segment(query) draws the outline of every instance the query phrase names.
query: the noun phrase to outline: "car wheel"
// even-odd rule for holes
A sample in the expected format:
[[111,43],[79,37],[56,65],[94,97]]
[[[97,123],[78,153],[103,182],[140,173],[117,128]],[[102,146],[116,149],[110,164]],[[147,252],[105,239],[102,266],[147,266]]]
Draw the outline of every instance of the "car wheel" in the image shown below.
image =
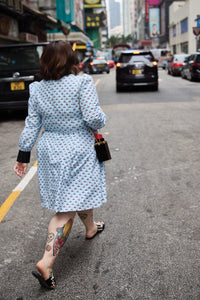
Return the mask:
[[188,80],[193,81],[194,80],[192,75],[190,71],[188,74]]
[[107,71],[107,74],[111,73],[109,72],[111,71]]
[[168,68],[168,75],[170,75],[170,70]]
[[89,68],[88,67],[84,69],[84,73],[85,73],[89,74],[90,72],[89,73]]
[[158,91],[158,84],[154,86],[152,86],[152,90],[154,91]]

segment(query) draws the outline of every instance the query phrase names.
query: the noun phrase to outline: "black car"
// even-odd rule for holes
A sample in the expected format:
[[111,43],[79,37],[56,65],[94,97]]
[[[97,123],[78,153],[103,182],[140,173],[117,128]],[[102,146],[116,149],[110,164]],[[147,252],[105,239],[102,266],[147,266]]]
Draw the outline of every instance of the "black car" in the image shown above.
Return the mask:
[[0,46],[0,110],[12,110],[23,109],[27,108],[28,104],[29,92],[29,84],[39,79],[37,75],[40,69],[39,61],[44,47],[47,43],[27,44],[23,44],[5,45]]
[[191,54],[187,57],[186,58],[183,64],[183,67],[181,73],[182,78],[186,78],[191,81],[195,80],[199,80],[200,78],[200,54],[199,52]]
[[85,61],[83,67],[83,72],[90,74],[101,73],[106,72],[107,74],[110,73],[110,68],[109,64],[104,58],[100,58],[96,57],[98,58],[87,58],[89,59]]
[[158,71],[157,62],[153,55],[150,51],[140,51],[126,50],[128,51],[123,51],[120,55],[118,62],[116,65],[116,91],[119,92],[124,88],[138,86],[151,86],[153,90],[158,90]]

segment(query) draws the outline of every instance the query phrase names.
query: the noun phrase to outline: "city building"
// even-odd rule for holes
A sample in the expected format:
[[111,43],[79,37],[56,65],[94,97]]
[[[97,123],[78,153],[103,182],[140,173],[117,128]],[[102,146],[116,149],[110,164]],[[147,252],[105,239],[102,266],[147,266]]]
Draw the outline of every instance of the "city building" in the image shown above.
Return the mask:
[[123,35],[125,36],[129,36],[127,35],[131,34],[131,22],[130,5],[130,0],[123,0]]
[[102,31],[101,33],[102,28],[106,28],[108,27],[107,20],[106,1],[104,0],[84,0],[85,23],[85,31],[92,42],[94,46],[94,48],[101,49],[102,45],[102,40],[101,42],[102,35]]
[[104,27],[106,28],[100,28],[100,37],[101,45],[100,49],[104,49],[106,47],[106,43],[108,39],[108,27]]
[[56,19],[38,10],[33,2],[31,7],[27,1],[14,0],[16,1],[4,0],[0,2],[0,44],[7,44],[23,42],[43,42],[47,41],[47,30],[51,30],[56,29],[62,31],[62,24]]
[[116,2],[115,0],[109,0],[109,8],[110,24],[110,29],[114,29],[113,28],[121,25],[121,13],[120,2]]
[[175,2],[170,5],[169,22],[169,42],[170,48],[174,54],[179,53],[191,53],[196,51],[200,51],[200,42],[199,35],[195,35],[193,31],[193,27],[196,27],[198,31],[197,33],[200,33],[200,23],[197,14],[200,13],[200,0],[187,0],[182,2]]

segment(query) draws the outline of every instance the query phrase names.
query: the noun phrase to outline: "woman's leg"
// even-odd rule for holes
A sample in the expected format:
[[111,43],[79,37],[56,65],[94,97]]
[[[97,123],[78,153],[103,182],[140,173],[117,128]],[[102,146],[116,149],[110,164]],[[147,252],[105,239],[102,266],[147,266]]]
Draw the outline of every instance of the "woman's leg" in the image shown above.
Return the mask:
[[61,213],[56,213],[49,223],[48,231],[48,235],[45,249],[44,254],[42,258],[37,264],[36,266],[38,270],[41,274],[45,281],[46,280],[47,280],[52,272],[53,265],[55,261],[56,258],[63,247],[69,235],[74,219],[76,212],[63,212]]
[[103,222],[99,222],[95,223],[93,219],[93,209],[91,209],[89,210],[81,211],[77,212],[78,215],[85,226],[86,230],[86,238],[90,238],[94,236],[97,232],[98,230],[98,226],[102,227],[102,231],[104,228],[104,224]]

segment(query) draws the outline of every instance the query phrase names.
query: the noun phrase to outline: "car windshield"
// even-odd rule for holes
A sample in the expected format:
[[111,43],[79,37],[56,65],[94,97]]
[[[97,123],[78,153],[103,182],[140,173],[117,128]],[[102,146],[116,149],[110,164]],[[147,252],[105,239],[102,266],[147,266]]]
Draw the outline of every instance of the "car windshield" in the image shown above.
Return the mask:
[[94,62],[92,63],[97,64],[106,64],[106,61],[101,59],[96,59],[92,61]]
[[186,57],[186,55],[178,55],[174,57],[174,61],[184,61],[184,60]]
[[196,62],[199,63],[200,63],[200,55],[197,55],[197,57]]
[[150,54],[139,55],[127,54],[123,54],[120,59],[120,62],[125,63],[132,63],[139,62],[143,61],[141,62],[146,62],[153,61],[153,56]]
[[0,69],[3,71],[9,71],[22,70],[35,69],[39,69],[39,63],[43,50],[43,46],[35,46],[31,47],[26,47],[0,48]]

